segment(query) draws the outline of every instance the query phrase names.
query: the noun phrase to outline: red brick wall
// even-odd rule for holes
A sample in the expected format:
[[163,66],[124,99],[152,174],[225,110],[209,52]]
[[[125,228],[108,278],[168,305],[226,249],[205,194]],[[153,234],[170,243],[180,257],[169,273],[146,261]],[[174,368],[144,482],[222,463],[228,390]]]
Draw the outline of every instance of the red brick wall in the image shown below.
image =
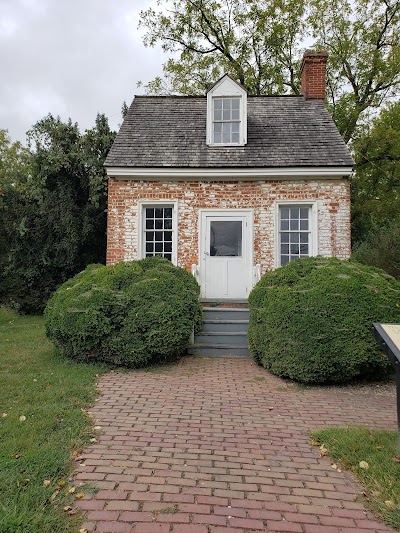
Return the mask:
[[192,264],[198,264],[199,209],[245,209],[252,208],[254,212],[254,264],[260,264],[262,273],[275,267],[275,202],[282,200],[301,201],[317,201],[318,245],[319,256],[348,258],[350,254],[350,193],[348,180],[245,181],[173,181],[125,180],[109,178],[107,264],[138,259],[138,200],[162,200],[178,202],[178,264],[190,270]]

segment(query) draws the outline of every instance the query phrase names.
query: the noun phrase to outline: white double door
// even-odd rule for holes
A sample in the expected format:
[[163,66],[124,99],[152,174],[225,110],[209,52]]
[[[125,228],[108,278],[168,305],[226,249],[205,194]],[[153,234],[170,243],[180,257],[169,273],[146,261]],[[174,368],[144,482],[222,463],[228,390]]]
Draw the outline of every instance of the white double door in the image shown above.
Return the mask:
[[203,210],[200,215],[200,281],[203,297],[213,299],[236,299],[247,298],[252,286],[252,211],[236,210],[223,210],[219,211]]

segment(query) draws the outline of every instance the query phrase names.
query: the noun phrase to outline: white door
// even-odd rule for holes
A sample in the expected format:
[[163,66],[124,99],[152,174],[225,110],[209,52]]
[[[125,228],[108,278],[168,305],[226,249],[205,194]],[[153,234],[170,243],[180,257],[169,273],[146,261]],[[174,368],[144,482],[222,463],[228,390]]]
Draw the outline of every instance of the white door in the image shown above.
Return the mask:
[[247,298],[251,288],[252,257],[251,222],[251,212],[233,211],[223,211],[203,212],[201,224],[201,250],[202,262],[200,266],[200,278],[202,289],[202,296],[206,298],[233,299]]

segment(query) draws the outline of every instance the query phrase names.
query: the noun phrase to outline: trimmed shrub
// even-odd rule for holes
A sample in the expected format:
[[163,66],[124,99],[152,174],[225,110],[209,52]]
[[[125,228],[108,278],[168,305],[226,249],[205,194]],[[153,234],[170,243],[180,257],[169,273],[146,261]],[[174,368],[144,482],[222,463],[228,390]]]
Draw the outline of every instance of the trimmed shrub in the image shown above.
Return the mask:
[[344,383],[357,378],[378,379],[387,376],[392,370],[391,364],[378,348],[371,331],[372,322],[400,322],[400,284],[381,270],[354,262],[317,257],[297,260],[264,275],[250,294],[250,322],[248,335],[251,354],[255,359],[274,374],[305,383]]
[[61,286],[50,299],[44,312],[47,335],[65,355],[79,361],[98,362],[129,367],[141,367],[178,356],[184,351],[195,324],[201,324],[202,318],[199,300],[199,286],[191,274],[164,259],[154,257],[127,263],[119,263],[113,266],[91,265]]

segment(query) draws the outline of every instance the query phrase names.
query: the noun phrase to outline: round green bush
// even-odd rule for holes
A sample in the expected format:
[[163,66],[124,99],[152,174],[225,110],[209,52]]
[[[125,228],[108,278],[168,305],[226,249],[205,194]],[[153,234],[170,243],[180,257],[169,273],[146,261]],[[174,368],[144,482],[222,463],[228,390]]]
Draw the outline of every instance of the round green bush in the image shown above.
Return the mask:
[[47,335],[65,355],[79,361],[98,362],[129,367],[141,367],[177,356],[183,353],[195,325],[199,325],[202,319],[199,301],[199,286],[191,274],[164,259],[154,257],[127,263],[119,263],[113,266],[91,265],[61,286],[50,299],[44,312]]
[[372,322],[400,323],[400,283],[379,269],[354,262],[317,257],[297,260],[264,275],[250,294],[250,321],[248,334],[250,350],[255,359],[274,374],[305,383],[343,383],[359,378],[373,380],[383,378],[393,371],[390,363],[379,349],[372,334]]

